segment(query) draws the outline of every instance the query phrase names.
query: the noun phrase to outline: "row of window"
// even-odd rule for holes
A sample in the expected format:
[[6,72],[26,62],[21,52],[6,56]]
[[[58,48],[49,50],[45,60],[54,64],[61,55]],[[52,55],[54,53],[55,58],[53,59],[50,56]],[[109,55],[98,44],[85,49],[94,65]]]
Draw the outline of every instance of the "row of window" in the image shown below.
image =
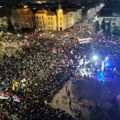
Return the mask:
[[[53,30],[53,27],[48,27],[48,30]],[[38,27],[41,29],[46,29],[44,27],[40,26]]]
[[[43,23],[45,22],[41,21],[36,22],[39,24],[45,24]],[[48,25],[53,25],[53,22],[48,22]]]
[[48,20],[52,20],[52,17],[48,17]]
[[[44,19],[44,16],[36,16],[37,19]],[[48,17],[48,20],[52,20],[52,17]]]
[[37,19],[44,19],[44,17],[42,16],[36,16]]
[[40,24],[44,24],[44,22],[39,21],[38,23]]
[[53,23],[52,22],[48,22],[48,25],[53,25]]
[[49,30],[53,30],[53,27],[49,27]]
[[[37,16],[36,18],[40,20],[43,20],[43,16]],[[48,20],[53,20],[52,17],[48,17]],[[60,18],[60,21],[62,21],[62,18]]]

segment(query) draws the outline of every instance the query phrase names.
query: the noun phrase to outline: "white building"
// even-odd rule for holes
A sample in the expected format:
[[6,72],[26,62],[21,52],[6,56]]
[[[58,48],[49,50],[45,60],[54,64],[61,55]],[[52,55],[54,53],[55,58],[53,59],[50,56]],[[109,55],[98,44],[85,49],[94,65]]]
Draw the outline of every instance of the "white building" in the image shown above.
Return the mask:
[[101,26],[103,19],[105,20],[105,23],[109,23],[107,22],[111,21],[111,25],[112,27],[116,26],[120,27],[120,17],[99,17],[98,20]]
[[[112,32],[116,29],[120,29],[120,13],[118,11],[114,11],[114,10],[110,12],[108,11],[110,15],[105,15],[107,16],[103,15],[102,17],[102,15],[98,17],[97,18],[98,22],[99,20],[100,27],[102,25],[102,21],[105,20],[105,24],[107,28],[107,25],[110,21],[111,25],[111,32]],[[107,14],[106,10],[105,12],[104,10],[103,13]],[[116,9],[117,9],[117,8],[116,7]]]

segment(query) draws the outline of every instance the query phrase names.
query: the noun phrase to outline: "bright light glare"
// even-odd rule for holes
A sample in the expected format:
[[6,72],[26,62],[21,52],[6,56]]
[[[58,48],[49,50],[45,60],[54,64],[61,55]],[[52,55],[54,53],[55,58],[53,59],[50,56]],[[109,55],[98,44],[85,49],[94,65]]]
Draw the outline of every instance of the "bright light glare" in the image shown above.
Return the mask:
[[105,67],[106,65],[106,67],[110,66],[110,63],[106,63]]
[[96,56],[93,56],[93,60],[98,60],[98,56],[94,55]]

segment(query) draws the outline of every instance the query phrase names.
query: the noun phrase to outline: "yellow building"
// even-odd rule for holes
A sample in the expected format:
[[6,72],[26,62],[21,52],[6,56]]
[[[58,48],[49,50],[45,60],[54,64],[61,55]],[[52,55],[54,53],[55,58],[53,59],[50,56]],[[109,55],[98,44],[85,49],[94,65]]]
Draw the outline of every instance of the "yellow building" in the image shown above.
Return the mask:
[[56,30],[56,16],[54,12],[45,10],[38,10],[35,14],[36,28],[40,30]]
[[44,10],[38,10],[35,14],[36,28],[39,30],[53,30],[62,31],[68,28],[69,28],[79,21],[80,21],[81,17],[82,10],[80,9],[75,10],[63,11],[63,10],[59,4],[58,10],[57,8],[56,12]]
[[12,23],[15,28],[15,29],[30,28],[34,28],[34,15],[32,11],[33,10],[30,10],[27,6],[23,6],[25,7],[17,9],[12,9],[11,12],[11,19]]
[[63,8],[62,10],[61,5],[59,5],[57,12],[57,30],[60,31],[64,30],[64,17]]
[[56,14],[52,11],[48,11],[46,19],[46,30],[56,30],[57,26],[56,19]]

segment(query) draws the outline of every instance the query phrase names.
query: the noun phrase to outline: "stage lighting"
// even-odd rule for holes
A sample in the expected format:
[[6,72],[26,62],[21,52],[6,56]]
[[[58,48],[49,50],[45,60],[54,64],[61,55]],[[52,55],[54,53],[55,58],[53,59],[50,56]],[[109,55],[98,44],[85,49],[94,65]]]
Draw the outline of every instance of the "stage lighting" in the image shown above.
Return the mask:
[[98,60],[98,56],[94,55],[93,58],[93,60],[96,60],[94,61]]

